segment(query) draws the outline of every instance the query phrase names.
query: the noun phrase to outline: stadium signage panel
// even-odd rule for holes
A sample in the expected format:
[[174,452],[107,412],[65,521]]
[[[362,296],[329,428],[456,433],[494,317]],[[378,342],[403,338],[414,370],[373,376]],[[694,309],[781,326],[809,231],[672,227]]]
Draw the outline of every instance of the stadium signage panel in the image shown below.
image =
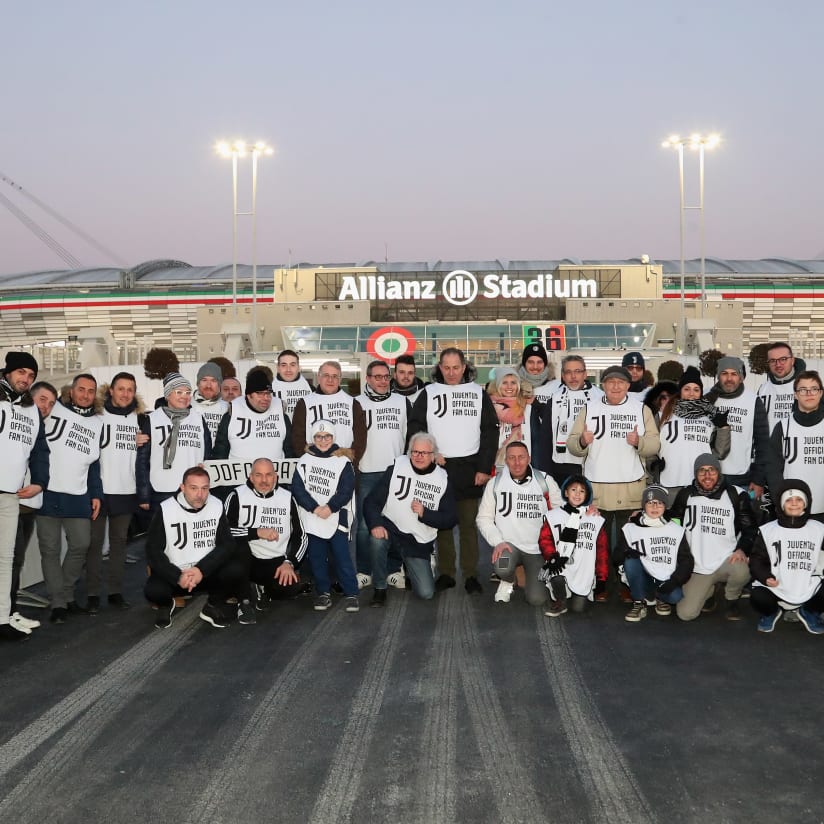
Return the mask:
[[504,273],[494,273],[478,276],[466,270],[454,270],[445,275],[440,283],[435,279],[392,279],[382,275],[344,275],[338,300],[432,300],[443,299],[456,306],[468,305],[479,298],[492,299],[504,299],[597,298],[597,282],[593,279],[556,278],[551,274],[540,274],[528,279],[514,278]]

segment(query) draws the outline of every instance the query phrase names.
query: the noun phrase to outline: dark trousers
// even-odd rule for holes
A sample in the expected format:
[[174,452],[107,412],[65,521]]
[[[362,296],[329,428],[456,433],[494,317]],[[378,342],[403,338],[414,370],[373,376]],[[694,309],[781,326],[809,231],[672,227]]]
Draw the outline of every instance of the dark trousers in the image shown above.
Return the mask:
[[126,555],[128,532],[132,517],[132,513],[112,515],[102,510],[98,517],[91,525],[91,541],[86,560],[87,595],[100,596],[102,580],[103,545],[105,541],[106,529],[108,524],[109,550],[107,576],[107,585],[108,595],[122,594]]
[[32,510],[25,512],[20,512],[14,549],[12,568],[11,589],[11,614],[17,611],[17,593],[19,589],[21,573],[25,560],[26,550],[34,530],[36,511]]
[[[297,595],[301,587],[301,583],[284,586],[278,583],[274,576],[276,571],[284,562],[284,557],[269,558],[263,559],[251,555],[249,562],[249,578],[250,582],[264,587],[268,596],[273,599],[286,599]],[[251,598],[251,590],[247,597]]]
[[[778,598],[769,587],[753,586],[750,601],[753,608],[762,615],[774,615],[779,609]],[[824,611],[824,588],[819,587],[818,591],[802,606],[806,610],[817,613]]]
[[[248,590],[247,567],[240,558],[232,558],[208,576],[204,577],[200,584],[192,591],[193,595],[207,593],[209,602],[218,605],[230,597],[243,598]],[[155,574],[151,574],[144,587],[144,594],[147,600],[160,606],[168,606],[172,599],[189,593],[176,584],[172,584]]]

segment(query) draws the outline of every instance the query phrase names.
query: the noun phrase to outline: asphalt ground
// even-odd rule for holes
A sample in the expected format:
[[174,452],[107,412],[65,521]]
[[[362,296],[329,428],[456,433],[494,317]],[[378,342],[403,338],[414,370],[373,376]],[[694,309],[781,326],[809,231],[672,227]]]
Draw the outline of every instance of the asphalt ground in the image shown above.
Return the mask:
[[255,625],[215,629],[197,618],[202,599],[189,604],[166,631],[153,629],[153,611],[141,598],[143,566],[128,567],[126,595],[134,606],[124,613],[103,607],[97,616],[73,616],[62,627],[44,623],[27,642],[0,647],[0,822],[182,822],[539,822],[823,822],[822,792],[824,640],[784,621],[769,635],[757,633],[755,613],[745,604],[743,621],[731,623],[715,612],[689,624],[653,615],[636,625],[622,620],[627,607],[613,601],[585,614],[546,618],[516,591],[510,604],[493,604],[494,583],[474,597],[457,588],[422,603],[409,592],[390,589],[386,608],[370,609],[371,588],[362,592],[360,614],[346,614],[338,597],[329,613],[315,613],[310,596],[273,604]]

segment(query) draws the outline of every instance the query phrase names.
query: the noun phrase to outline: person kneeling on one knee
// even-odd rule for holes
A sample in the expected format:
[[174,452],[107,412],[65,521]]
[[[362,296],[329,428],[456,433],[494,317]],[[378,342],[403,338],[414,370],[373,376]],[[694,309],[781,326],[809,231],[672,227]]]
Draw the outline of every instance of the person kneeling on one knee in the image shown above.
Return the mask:
[[624,620],[638,622],[646,617],[648,601],[654,603],[657,615],[671,615],[671,606],[683,598],[682,588],[692,573],[694,561],[682,526],[664,518],[668,491],[659,485],[651,485],[645,489],[642,497],[643,511],[632,516],[620,533],[616,556],[618,563],[623,563],[625,576],[634,601]]

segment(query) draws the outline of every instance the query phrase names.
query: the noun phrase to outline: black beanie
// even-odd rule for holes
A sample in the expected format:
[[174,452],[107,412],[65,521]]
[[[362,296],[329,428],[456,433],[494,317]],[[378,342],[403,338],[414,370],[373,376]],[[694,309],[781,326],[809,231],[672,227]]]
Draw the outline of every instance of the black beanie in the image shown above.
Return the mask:
[[6,352],[4,372],[7,374],[20,369],[29,369],[33,371],[36,377],[39,370],[38,364],[35,358],[29,352],[15,351]]
[[545,366],[548,364],[548,357],[544,346],[538,342],[534,342],[525,347],[522,356],[521,365],[525,366],[526,362],[529,357],[536,356],[542,359]]
[[697,367],[693,366],[687,366],[681,378],[678,382],[678,386],[679,390],[688,384],[697,384],[703,392],[703,384],[700,373]]
[[271,391],[272,387],[271,383],[266,372],[259,368],[253,368],[248,372],[246,377],[245,394],[248,395],[256,392],[267,391]]

